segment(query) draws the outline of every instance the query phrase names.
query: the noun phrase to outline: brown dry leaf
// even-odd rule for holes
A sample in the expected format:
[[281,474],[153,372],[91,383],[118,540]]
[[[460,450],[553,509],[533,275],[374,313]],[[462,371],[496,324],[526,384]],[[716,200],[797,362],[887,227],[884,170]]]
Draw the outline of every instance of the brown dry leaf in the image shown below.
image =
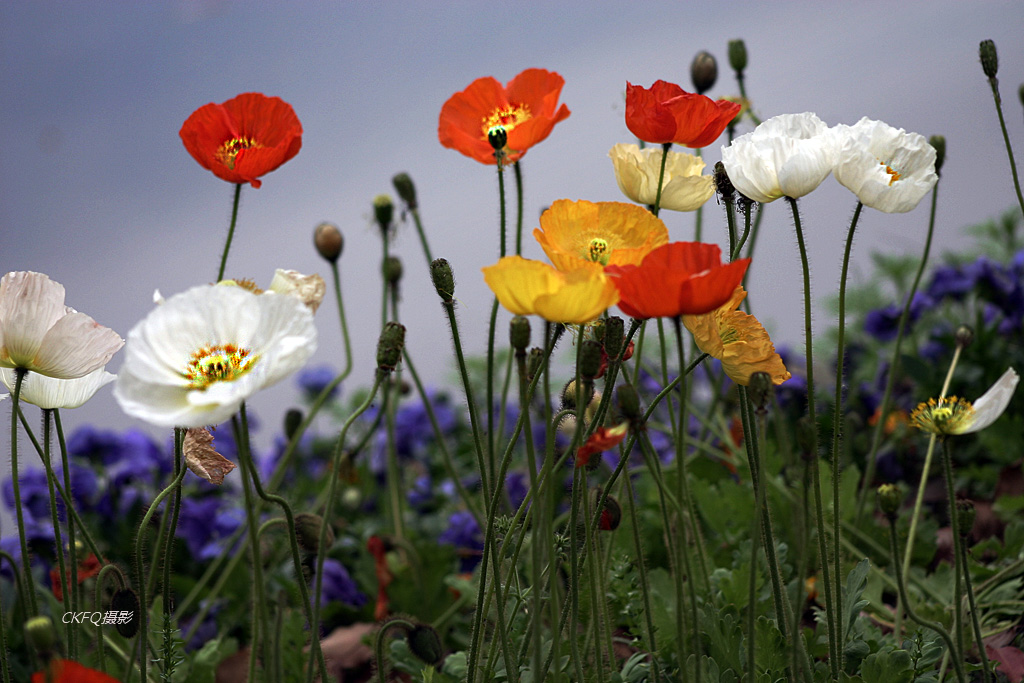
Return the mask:
[[236,467],[234,463],[220,455],[213,446],[213,435],[205,428],[191,428],[186,431],[183,448],[186,465],[194,474],[207,481],[216,485],[222,484],[225,476]]

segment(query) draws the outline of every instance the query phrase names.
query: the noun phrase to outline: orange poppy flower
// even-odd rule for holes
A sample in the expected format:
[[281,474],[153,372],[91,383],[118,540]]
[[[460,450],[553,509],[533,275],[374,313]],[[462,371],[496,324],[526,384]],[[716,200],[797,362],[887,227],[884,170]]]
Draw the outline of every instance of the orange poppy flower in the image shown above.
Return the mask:
[[74,661],[55,658],[49,662],[49,676],[44,672],[37,672],[32,674],[31,683],[117,683],[117,679],[102,672],[87,667]]
[[194,111],[184,123],[179,134],[187,150],[197,162],[223,180],[238,184],[249,183],[256,189],[262,184],[259,177],[274,170],[295,156],[301,148],[302,126],[291,106],[279,98],[256,93],[244,93],[221,104],[210,103]]
[[628,423],[623,423],[612,428],[598,427],[595,431],[577,451],[575,462],[575,467],[585,467],[589,465],[592,456],[615,447],[622,442],[628,432]]
[[758,371],[768,373],[776,386],[791,378],[791,373],[786,369],[767,332],[755,317],[737,310],[746,295],[743,287],[737,287],[728,301],[722,307],[703,315],[684,315],[682,321],[686,328],[691,332],[698,347],[704,352],[721,361],[723,370],[737,384],[747,386],[750,382],[751,375]]
[[619,202],[605,202],[573,201],[562,199],[554,202],[540,217],[540,229],[535,229],[533,233],[554,266],[562,272],[578,269],[588,262],[596,262],[602,265],[638,265],[651,250],[668,242],[668,231],[663,222],[646,209],[637,205]]
[[712,311],[727,302],[746,272],[750,259],[741,259],[722,265],[720,257],[720,249],[717,245],[694,242],[675,242],[653,249],[638,266],[606,266],[605,271],[615,283],[620,295],[619,308],[626,314],[637,319],[703,314]]
[[714,142],[741,110],[740,104],[723,100],[714,101],[705,96],[686,92],[678,85],[659,80],[648,89],[627,83],[625,117],[626,124],[630,131],[641,140],[652,143],[674,143],[693,148],[704,147]]
[[439,120],[438,133],[441,144],[445,147],[454,149],[484,164],[496,164],[494,150],[488,140],[488,131],[495,127],[503,127],[507,135],[505,163],[514,163],[532,146],[544,140],[556,124],[570,115],[570,111],[563,103],[559,108],[558,99],[565,80],[558,74],[541,69],[527,69],[518,75],[504,87],[493,77],[478,78],[464,90],[455,94],[443,105]]

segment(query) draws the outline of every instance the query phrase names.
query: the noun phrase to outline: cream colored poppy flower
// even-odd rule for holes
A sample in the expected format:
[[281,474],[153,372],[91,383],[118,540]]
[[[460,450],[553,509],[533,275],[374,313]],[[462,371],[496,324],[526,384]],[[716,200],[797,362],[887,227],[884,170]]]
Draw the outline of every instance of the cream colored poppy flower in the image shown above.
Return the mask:
[[[706,164],[703,160],[691,154],[670,151],[665,162],[660,208],[676,211],[694,211],[702,206],[714,193],[714,184],[711,175],[701,175]],[[610,150],[609,155],[613,163],[616,179],[621,190],[629,199],[642,204],[653,205],[656,201],[663,151],[656,147],[640,149],[638,145],[618,143]]]

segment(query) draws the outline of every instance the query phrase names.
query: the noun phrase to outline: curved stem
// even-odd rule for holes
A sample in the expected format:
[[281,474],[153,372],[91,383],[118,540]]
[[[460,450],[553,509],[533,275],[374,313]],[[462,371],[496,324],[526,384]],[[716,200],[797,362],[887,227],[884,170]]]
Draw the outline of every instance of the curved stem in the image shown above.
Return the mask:
[[1001,105],[1001,99],[998,87],[998,80],[995,76],[988,79],[991,87],[1005,146],[1007,151],[1015,190],[1022,213],[1024,213],[1024,196],[1022,194],[1015,161],[1005,123]]
[[26,618],[38,615],[38,609],[35,593],[35,584],[31,570],[31,565],[23,514],[19,480],[17,450],[17,417],[19,413],[19,405],[21,388],[25,377],[28,371],[22,368],[15,368],[16,377],[14,390],[12,394],[12,411],[10,435],[11,443],[11,466],[12,488],[17,527],[19,534],[22,565],[28,601],[26,608]]
[[221,259],[217,277],[217,283],[223,279],[229,251],[231,246],[236,225],[242,184],[235,184],[231,219],[227,236]]

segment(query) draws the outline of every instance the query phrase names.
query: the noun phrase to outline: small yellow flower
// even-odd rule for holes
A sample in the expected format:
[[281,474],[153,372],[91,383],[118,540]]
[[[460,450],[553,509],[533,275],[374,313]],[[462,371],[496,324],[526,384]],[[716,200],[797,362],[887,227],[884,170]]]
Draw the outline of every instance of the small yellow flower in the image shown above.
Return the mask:
[[774,384],[778,385],[792,377],[786,369],[767,332],[755,317],[736,310],[747,294],[742,287],[737,287],[732,297],[726,304],[707,314],[682,316],[683,323],[693,336],[698,347],[704,352],[720,360],[724,371],[736,384],[749,385],[751,375],[757,372],[765,372],[770,375]]
[[[666,160],[659,208],[676,211],[694,211],[702,206],[714,193],[714,184],[711,176],[701,174],[706,164],[701,158],[686,153],[669,152]],[[631,200],[642,204],[653,205],[657,199],[658,181],[661,171],[662,150],[654,147],[641,150],[637,144],[620,144],[613,145],[608,155],[612,160],[617,182],[622,192]]]
[[973,404],[966,399],[953,396],[938,400],[931,398],[926,402],[921,402],[909,417],[912,425],[924,431],[939,435],[956,435],[976,432],[992,424],[1006,409],[1017,385],[1019,377],[1013,368],[1009,368],[989,390]]
[[533,234],[555,267],[562,272],[574,271],[589,262],[604,265],[638,265],[651,250],[668,242],[668,232],[663,222],[644,208],[636,205],[618,202],[606,202],[572,201],[564,199],[555,201],[540,217],[540,229],[535,229]]
[[516,315],[537,315],[551,322],[580,324],[590,322],[618,301],[618,293],[611,279],[604,275],[599,265],[583,263],[581,268],[562,273],[546,263],[525,259],[519,256],[504,257],[496,264],[482,269],[485,281],[505,308]]

